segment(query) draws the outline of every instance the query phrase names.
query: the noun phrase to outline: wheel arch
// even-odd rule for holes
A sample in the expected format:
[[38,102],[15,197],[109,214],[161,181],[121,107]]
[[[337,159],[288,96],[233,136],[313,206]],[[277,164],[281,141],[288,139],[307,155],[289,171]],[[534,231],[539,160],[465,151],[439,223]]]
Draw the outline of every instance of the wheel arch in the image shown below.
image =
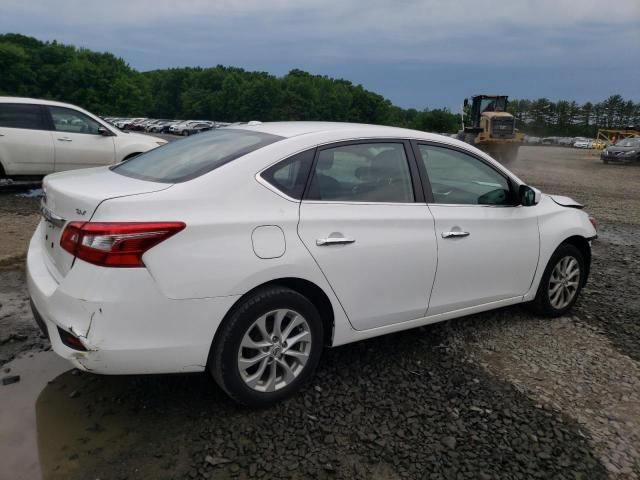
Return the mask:
[[324,335],[323,342],[325,346],[330,346],[332,342],[335,323],[335,314],[333,307],[329,298],[322,288],[311,281],[296,277],[283,277],[260,284],[243,294],[232,306],[224,317],[217,329],[213,339],[212,346],[216,344],[216,341],[222,326],[228,319],[242,302],[258,290],[268,287],[279,286],[291,289],[304,296],[317,308],[323,323],[323,329]]
[[583,283],[583,287],[586,283],[590,272],[591,260],[592,255],[591,252],[591,247],[589,241],[584,237],[580,235],[574,235],[567,238],[558,246],[565,244],[570,244],[574,246],[579,250],[583,257],[585,264],[585,273]]

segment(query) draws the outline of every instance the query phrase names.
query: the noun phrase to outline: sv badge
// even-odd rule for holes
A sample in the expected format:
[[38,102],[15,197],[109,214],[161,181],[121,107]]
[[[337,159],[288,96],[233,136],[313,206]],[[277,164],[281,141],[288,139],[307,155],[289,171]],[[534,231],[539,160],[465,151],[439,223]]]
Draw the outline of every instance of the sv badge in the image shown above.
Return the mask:
[[83,216],[86,214],[86,210],[82,210],[78,208],[77,207],[75,211],[76,213],[77,214]]

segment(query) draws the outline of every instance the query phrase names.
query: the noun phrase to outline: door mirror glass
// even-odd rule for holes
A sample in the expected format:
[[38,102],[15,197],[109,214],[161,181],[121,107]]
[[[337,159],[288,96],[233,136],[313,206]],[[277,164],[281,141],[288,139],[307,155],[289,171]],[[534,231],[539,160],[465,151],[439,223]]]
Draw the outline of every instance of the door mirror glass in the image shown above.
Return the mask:
[[520,203],[524,206],[533,206],[540,202],[540,192],[533,188],[526,185],[521,185],[519,188],[519,193]]
[[103,136],[110,136],[112,135],[110,131],[107,128],[103,127],[99,127],[98,129],[98,133]]

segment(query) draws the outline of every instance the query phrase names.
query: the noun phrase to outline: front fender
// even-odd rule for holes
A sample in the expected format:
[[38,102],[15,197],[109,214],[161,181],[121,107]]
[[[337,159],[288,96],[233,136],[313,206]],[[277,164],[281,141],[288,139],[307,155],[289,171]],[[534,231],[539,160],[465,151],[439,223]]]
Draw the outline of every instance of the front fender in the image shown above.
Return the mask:
[[544,271],[552,255],[559,246],[570,237],[579,236],[589,240],[595,238],[597,232],[590,221],[587,213],[580,209],[561,206],[548,197],[544,195],[538,207],[542,210],[538,218],[540,237],[540,254],[538,264],[531,289],[525,297],[525,301],[532,300],[535,296]]

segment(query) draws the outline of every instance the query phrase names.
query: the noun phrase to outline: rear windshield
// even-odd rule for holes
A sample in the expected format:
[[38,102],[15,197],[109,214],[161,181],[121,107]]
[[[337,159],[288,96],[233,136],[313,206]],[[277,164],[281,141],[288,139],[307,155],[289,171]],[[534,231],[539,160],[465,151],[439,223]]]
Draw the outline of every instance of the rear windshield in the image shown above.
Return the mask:
[[112,170],[123,175],[143,180],[167,183],[179,183],[195,178],[233,160],[284,138],[279,136],[246,130],[230,129],[219,129],[212,131],[198,134],[183,140],[173,142],[140,155],[113,167]]

